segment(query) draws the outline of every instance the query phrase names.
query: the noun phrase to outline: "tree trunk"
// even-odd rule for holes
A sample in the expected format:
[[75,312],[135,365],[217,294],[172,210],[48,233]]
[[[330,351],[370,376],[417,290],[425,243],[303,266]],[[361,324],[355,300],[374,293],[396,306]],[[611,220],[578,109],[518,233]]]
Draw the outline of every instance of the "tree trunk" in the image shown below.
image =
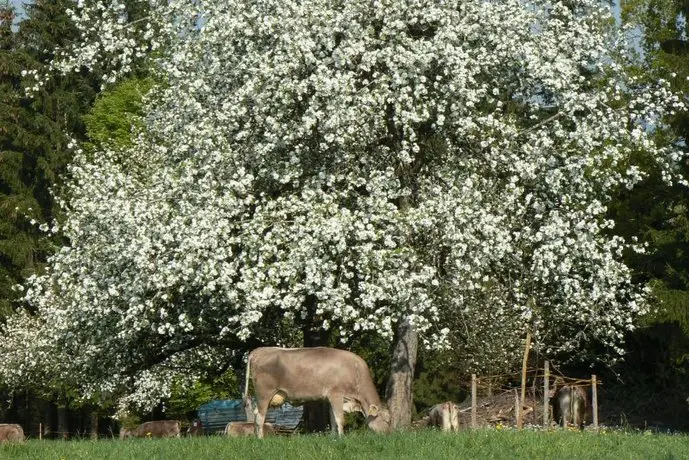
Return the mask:
[[58,437],[64,439],[68,439],[69,435],[68,414],[66,406],[58,403],[57,411],[58,433]]
[[28,435],[33,435],[39,432],[40,426],[44,412],[44,408],[47,403],[43,399],[38,397],[32,392],[27,392],[26,395],[28,398],[25,403],[27,417],[22,427],[28,432],[24,433]]
[[[302,328],[304,347],[308,347],[327,346],[330,338],[330,333],[322,328],[322,321],[315,314],[317,300],[315,296],[307,296],[306,300],[306,304],[308,315]],[[304,413],[303,417],[305,429],[310,432],[323,432],[328,429],[330,420],[329,411],[329,403],[326,401],[309,401],[304,403]]]
[[98,413],[95,409],[90,412],[90,421],[89,425],[90,429],[90,438],[96,440],[94,439],[98,439],[98,420],[99,418]]
[[44,438],[49,438],[53,435],[53,431],[55,427],[55,406],[52,402],[48,401],[44,401],[43,406],[43,416],[42,423],[39,422],[40,426],[39,429],[42,428],[42,433],[39,435]]
[[388,382],[386,396],[391,415],[391,425],[393,429],[407,428],[411,426],[412,404],[412,386],[414,375],[414,370],[417,358],[418,338],[417,333],[409,323],[409,319],[405,319],[399,326],[396,334],[392,358],[391,374]]

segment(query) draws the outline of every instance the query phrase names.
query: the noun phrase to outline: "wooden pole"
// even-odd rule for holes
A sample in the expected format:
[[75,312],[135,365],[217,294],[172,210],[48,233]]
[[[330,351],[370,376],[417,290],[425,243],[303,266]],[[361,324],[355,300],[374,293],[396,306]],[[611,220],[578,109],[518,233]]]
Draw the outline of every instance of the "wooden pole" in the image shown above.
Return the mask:
[[[522,369],[521,382],[520,414],[522,413],[521,408],[525,402],[526,390],[526,378],[528,361],[528,357],[530,349],[531,341],[531,335],[530,331],[527,331],[525,343],[525,348],[524,352]],[[523,425],[523,421],[520,417],[517,421],[517,428],[521,429]]]
[[42,434],[43,432],[42,423],[39,423],[39,440],[42,440]]
[[597,378],[595,374],[593,374],[591,379],[592,391],[592,406],[593,428],[598,431],[598,409],[597,386]]
[[471,411],[471,425],[472,429],[477,428],[477,382],[476,373],[471,375],[472,380],[471,387],[471,402],[472,406]]
[[549,428],[549,379],[550,377],[549,362],[547,359],[544,363],[544,367],[543,406],[543,425],[545,429]]
[[515,422],[518,429],[521,429],[521,407],[519,394],[515,388],[514,392],[515,398],[514,410],[515,416]]

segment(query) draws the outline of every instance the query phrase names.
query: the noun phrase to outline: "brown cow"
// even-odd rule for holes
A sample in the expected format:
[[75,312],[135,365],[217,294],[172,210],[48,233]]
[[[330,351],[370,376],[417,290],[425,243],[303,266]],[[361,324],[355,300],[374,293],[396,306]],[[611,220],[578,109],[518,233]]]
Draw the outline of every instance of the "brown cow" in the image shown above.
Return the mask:
[[[225,436],[232,437],[246,437],[255,435],[255,426],[254,422],[228,422],[224,431]],[[276,431],[273,424],[267,422],[263,424],[263,429],[264,435],[275,435]]]
[[129,437],[146,438],[180,437],[181,427],[181,423],[176,420],[164,420],[160,421],[151,421],[140,424],[139,426],[132,430],[124,428],[124,427],[120,429],[120,439],[125,439]]
[[24,433],[22,427],[18,424],[0,424],[0,442],[5,442],[24,441]]
[[[293,348],[261,347],[252,351],[248,357],[245,386],[244,401],[247,414],[254,413],[256,434],[259,438],[263,438],[263,425],[269,405],[281,405],[286,399],[296,405],[306,401],[319,400],[328,400],[330,404],[331,428],[339,434],[343,435],[344,412],[359,411],[365,416],[369,428],[377,432],[390,432],[390,415],[388,409],[383,408],[366,363],[362,358],[353,353],[343,350],[322,347],[308,348]],[[252,379],[258,405],[255,410],[251,411],[251,399],[248,393],[250,377]]]
[[590,410],[587,393],[581,386],[570,385],[566,385],[556,390],[551,390],[551,403],[553,407],[553,413],[554,421],[565,427],[572,425],[582,429],[585,421]]
[[444,431],[459,431],[459,407],[451,401],[448,401],[431,407],[428,417],[428,426],[433,426],[440,427]]

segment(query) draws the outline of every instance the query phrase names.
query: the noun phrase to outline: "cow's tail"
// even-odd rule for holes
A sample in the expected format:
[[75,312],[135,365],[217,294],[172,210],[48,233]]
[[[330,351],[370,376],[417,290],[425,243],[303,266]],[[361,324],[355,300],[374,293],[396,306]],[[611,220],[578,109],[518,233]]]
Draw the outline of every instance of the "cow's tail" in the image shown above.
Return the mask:
[[249,422],[254,422],[254,415],[251,398],[249,394],[250,372],[251,368],[251,364],[252,352],[248,356],[245,377],[245,384],[243,396],[243,402],[247,420]]

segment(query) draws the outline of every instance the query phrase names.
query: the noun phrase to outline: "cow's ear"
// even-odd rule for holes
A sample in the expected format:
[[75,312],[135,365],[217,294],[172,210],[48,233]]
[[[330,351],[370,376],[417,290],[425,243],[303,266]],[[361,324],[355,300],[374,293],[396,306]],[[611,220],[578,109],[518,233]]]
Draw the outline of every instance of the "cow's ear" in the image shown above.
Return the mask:
[[377,416],[378,414],[379,409],[377,405],[373,404],[372,403],[369,407],[368,411],[368,415],[373,416]]

